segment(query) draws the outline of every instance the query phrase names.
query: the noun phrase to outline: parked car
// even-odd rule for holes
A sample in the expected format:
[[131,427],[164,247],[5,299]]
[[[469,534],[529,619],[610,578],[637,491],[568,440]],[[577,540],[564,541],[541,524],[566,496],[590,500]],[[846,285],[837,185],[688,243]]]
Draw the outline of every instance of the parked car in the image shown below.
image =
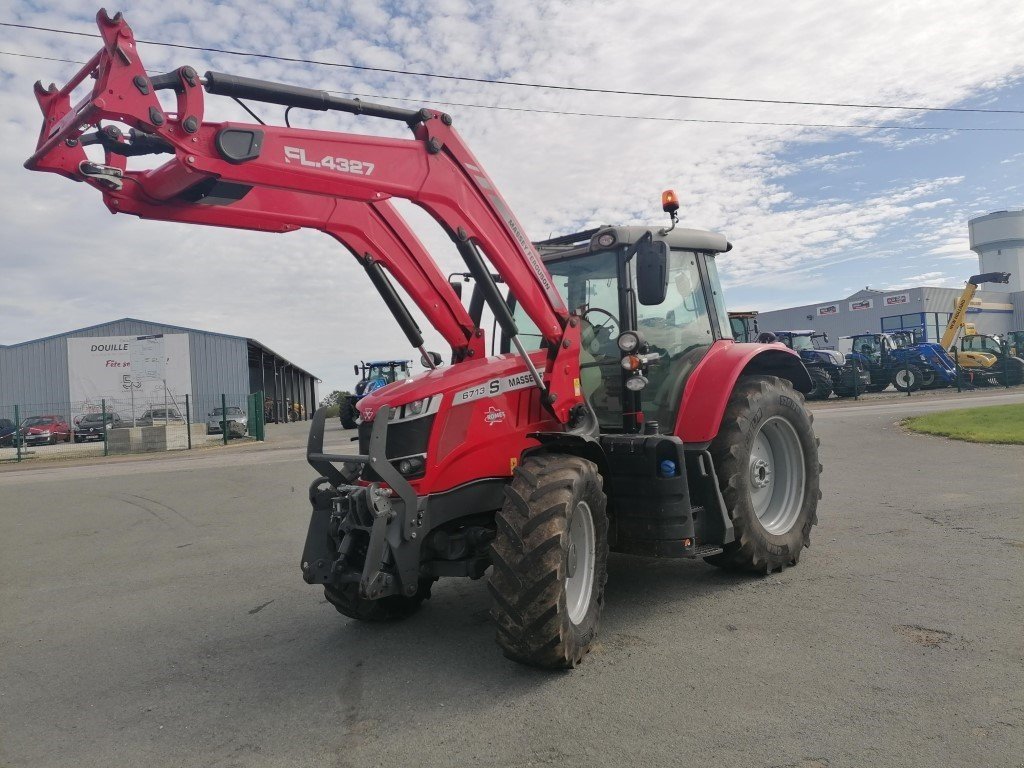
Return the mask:
[[106,441],[107,430],[122,427],[122,420],[120,415],[114,412],[92,413],[85,414],[78,419],[74,434],[75,443],[93,440]]
[[165,424],[184,424],[185,420],[176,408],[170,407],[155,407],[146,411],[140,418],[136,420],[136,426],[159,426]]
[[[226,417],[228,424],[229,436],[244,436],[247,431],[248,416],[239,406],[226,406]],[[208,434],[222,434],[222,423],[225,417],[221,408],[216,408],[208,414],[207,429]]]
[[0,447],[5,446],[13,446],[15,442],[15,436],[18,430],[16,425],[11,419],[0,419]]
[[58,441],[69,442],[71,438],[71,427],[61,416],[53,415],[41,415],[27,418],[22,423],[20,431],[23,443],[27,445],[54,444]]

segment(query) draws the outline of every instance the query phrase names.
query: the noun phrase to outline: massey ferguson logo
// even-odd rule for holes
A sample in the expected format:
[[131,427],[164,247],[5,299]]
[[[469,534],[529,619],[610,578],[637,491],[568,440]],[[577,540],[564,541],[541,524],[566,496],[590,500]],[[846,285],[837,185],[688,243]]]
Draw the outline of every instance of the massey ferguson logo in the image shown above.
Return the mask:
[[505,412],[493,406],[490,406],[487,411],[484,418],[485,422],[490,426],[504,421],[506,417]]

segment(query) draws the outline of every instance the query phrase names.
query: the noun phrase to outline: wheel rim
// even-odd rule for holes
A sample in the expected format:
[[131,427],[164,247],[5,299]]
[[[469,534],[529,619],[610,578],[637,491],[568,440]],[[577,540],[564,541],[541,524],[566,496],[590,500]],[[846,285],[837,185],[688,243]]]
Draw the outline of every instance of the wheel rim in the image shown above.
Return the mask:
[[898,371],[895,377],[895,381],[900,387],[907,388],[909,387],[913,379],[909,371],[904,369],[899,371]]
[[574,624],[579,625],[588,613],[593,586],[595,561],[595,538],[593,518],[588,504],[584,501],[578,501],[569,525],[569,545],[566,557],[566,574],[565,587],[567,608],[570,621]]
[[762,527],[770,534],[781,535],[790,531],[798,519],[804,498],[805,469],[803,452],[799,438],[792,424],[782,417],[775,416],[766,420],[758,430],[751,449],[749,469],[749,493],[752,506]]

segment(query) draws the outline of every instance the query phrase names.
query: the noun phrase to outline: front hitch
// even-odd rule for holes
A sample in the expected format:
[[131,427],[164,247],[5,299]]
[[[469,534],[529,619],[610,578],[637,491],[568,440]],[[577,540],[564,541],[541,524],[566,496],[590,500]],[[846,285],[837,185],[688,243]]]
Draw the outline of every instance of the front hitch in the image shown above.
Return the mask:
[[[302,558],[303,577],[309,583],[341,583],[358,579],[362,598],[375,599],[392,594],[415,594],[418,585],[421,541],[416,539],[424,523],[425,508],[412,487],[387,458],[385,451],[391,408],[383,405],[378,411],[372,427],[367,455],[324,454],[323,449],[326,408],[317,409],[312,421],[307,446],[307,461],[321,476],[311,485],[310,496],[313,510]],[[360,470],[365,464],[371,467],[384,483],[355,484]],[[351,550],[356,539],[365,539],[366,546],[360,571],[353,564],[360,554]],[[388,566],[393,563],[395,573],[389,573]]]

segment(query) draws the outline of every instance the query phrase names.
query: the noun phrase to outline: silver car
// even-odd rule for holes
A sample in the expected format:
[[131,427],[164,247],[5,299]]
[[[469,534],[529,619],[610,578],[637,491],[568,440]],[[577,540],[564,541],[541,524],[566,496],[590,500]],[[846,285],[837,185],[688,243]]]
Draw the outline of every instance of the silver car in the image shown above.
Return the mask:
[[185,420],[177,409],[173,407],[153,407],[146,411],[140,418],[135,421],[136,426],[158,426],[166,424],[184,424]]
[[[247,415],[239,406],[226,406],[226,418],[229,436],[244,436],[247,432]],[[207,425],[207,434],[222,434],[222,429],[225,418],[224,411],[220,408],[216,408],[208,414]]]

